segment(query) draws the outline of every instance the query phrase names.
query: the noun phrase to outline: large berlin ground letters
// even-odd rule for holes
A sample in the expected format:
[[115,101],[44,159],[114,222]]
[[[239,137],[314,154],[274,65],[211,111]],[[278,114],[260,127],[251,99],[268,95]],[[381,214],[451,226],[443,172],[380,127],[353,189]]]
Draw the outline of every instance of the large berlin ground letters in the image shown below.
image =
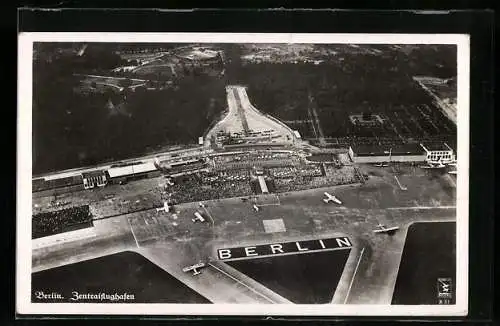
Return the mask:
[[241,258],[265,256],[278,255],[316,251],[340,249],[344,248],[348,249],[352,247],[350,240],[346,237],[338,237],[336,238],[331,238],[311,240],[299,241],[280,243],[263,244],[259,245],[230,248],[224,248],[218,249],[218,258],[221,260],[237,259]]

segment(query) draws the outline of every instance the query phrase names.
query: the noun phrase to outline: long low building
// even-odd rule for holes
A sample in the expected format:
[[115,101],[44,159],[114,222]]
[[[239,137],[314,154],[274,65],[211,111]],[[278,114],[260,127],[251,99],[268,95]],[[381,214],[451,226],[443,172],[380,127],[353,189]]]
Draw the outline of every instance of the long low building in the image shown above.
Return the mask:
[[446,143],[424,143],[419,145],[425,150],[426,154],[426,159],[429,161],[435,161],[450,162],[455,160],[456,156],[454,150]]
[[263,176],[261,175],[259,175],[258,178],[259,185],[263,194],[268,194],[269,192],[266,182]]
[[356,163],[371,163],[394,162],[422,162],[426,161],[427,153],[419,144],[402,144],[404,145],[392,146],[382,146],[378,145],[364,146],[355,146],[353,145],[349,147],[349,155],[352,161]]
[[107,170],[108,177],[109,181],[113,183],[127,181],[125,180],[147,177],[154,177],[160,175],[160,172],[154,163],[147,162],[149,163],[142,163],[138,164],[115,167],[113,167]]

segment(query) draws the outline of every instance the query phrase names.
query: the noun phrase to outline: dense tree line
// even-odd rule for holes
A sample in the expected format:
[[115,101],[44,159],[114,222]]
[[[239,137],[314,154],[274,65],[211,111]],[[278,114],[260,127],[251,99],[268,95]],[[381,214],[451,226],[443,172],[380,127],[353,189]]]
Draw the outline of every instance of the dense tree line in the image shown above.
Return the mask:
[[[312,96],[326,136],[341,137],[351,133],[363,133],[349,122],[349,113],[374,113],[397,110],[401,107],[413,108],[418,104],[426,104],[432,106],[432,100],[411,78],[415,75],[426,75],[447,78],[456,76],[456,65],[453,47],[443,49],[445,54],[437,52],[435,48],[425,48],[414,50],[410,56],[400,51],[386,51],[381,57],[368,54],[345,55],[337,57],[332,56],[329,61],[319,65],[301,63],[293,64],[276,64],[272,63],[248,64],[239,68],[237,77],[248,85],[250,99],[259,109],[286,121],[310,119],[308,96]],[[311,127],[306,124],[291,125],[306,136],[313,136]]]
[[[212,121],[226,107],[224,85],[221,79],[205,76],[184,76],[175,87],[153,91],[138,88],[136,92],[126,91],[122,94],[111,91],[85,94],[73,91],[81,82],[72,73],[71,66],[65,66],[67,58],[50,62],[40,61],[34,62],[33,97],[33,143],[34,173],[95,164],[107,160],[116,160],[139,155],[167,145],[197,143],[198,137],[202,136]],[[131,83],[125,81],[120,85],[127,86]]]

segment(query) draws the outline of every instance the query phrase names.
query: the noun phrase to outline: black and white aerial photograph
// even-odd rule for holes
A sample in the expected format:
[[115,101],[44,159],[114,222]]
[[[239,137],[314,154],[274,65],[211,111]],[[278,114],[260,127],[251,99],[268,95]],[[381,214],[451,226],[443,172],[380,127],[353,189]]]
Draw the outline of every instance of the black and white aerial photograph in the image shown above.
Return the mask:
[[129,313],[141,303],[141,314],[150,312],[147,304],[154,304],[156,315],[181,311],[209,314],[227,307],[243,315],[249,305],[249,312],[299,314],[303,305],[313,314],[342,314],[363,306],[368,315],[381,307],[424,308],[428,311],[455,311],[466,286],[460,276],[457,248],[462,248],[459,231],[463,226],[457,204],[457,184],[461,183],[457,167],[463,153],[459,148],[459,110],[469,110],[457,101],[459,47],[457,42],[413,44],[410,36],[400,42],[345,40],[263,43],[255,37],[238,42],[171,39],[133,37],[128,40],[94,37],[83,40],[51,40],[31,38],[29,60],[23,69],[30,72],[26,84],[26,102],[31,132],[28,136],[31,181],[22,190],[28,192],[26,215],[18,215],[26,240],[24,302],[64,313],[63,303],[72,303],[78,313],[107,311]]

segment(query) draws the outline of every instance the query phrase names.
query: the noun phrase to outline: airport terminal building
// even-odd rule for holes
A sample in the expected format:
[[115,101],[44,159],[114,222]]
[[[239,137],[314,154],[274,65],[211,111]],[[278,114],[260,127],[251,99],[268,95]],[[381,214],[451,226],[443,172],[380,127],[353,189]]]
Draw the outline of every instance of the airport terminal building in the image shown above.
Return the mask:
[[107,170],[107,174],[109,182],[114,184],[126,182],[130,180],[155,177],[160,175],[162,173],[158,169],[154,163],[138,163],[140,164],[135,164],[119,166],[114,166]]
[[447,162],[454,161],[456,157],[455,156],[454,151],[449,145],[445,143],[435,144],[424,143],[419,145],[425,150],[426,156],[426,161],[441,161],[445,163]]
[[426,162],[427,152],[418,144],[403,144],[396,146],[387,146],[379,145],[359,146],[351,145],[349,148],[349,158],[355,163],[372,163],[395,162]]

